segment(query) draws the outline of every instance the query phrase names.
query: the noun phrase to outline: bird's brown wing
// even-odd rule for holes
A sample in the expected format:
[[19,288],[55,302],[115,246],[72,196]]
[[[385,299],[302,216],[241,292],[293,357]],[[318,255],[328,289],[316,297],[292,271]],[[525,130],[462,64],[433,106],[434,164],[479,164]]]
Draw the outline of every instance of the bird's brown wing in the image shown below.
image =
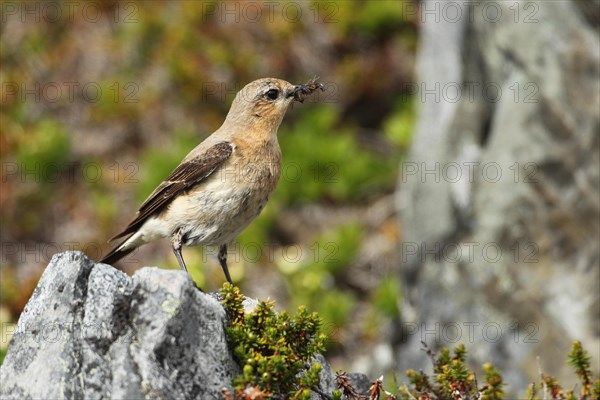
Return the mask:
[[232,155],[233,148],[230,142],[219,142],[200,155],[184,162],[177,167],[153,192],[142,204],[135,217],[123,231],[109,240],[112,241],[131,234],[137,231],[146,221],[149,217],[158,213],[164,209],[177,195],[187,190],[191,187],[203,181],[208,177]]

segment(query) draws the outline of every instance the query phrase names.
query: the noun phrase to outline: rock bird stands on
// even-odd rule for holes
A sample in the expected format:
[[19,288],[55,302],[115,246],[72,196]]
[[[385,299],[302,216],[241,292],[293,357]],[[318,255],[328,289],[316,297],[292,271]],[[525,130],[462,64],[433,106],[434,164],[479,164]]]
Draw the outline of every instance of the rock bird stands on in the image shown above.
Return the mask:
[[182,246],[219,246],[218,259],[228,281],[232,282],[227,265],[227,244],[239,235],[261,212],[279,181],[281,169],[281,153],[277,138],[277,130],[287,110],[294,101],[302,102],[306,96],[318,89],[323,90],[323,86],[314,80],[304,85],[293,85],[283,80],[271,78],[263,78],[250,83],[238,92],[222,126],[190,152],[168,177],[145,200],[128,226],[111,240],[125,238],[100,261],[111,265],[141,245],[157,239],[167,238],[171,240],[173,251],[182,269],[187,270],[181,251]]

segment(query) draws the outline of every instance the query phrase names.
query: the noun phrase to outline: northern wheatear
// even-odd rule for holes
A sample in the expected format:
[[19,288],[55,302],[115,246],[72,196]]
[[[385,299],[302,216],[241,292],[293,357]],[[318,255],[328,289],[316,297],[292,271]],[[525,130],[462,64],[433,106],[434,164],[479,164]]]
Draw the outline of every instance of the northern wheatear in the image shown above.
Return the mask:
[[100,261],[111,265],[141,245],[160,238],[170,238],[173,251],[182,269],[187,270],[181,251],[182,246],[219,246],[218,259],[228,281],[232,282],[227,265],[227,245],[259,215],[277,185],[281,170],[281,153],[277,138],[277,131],[285,113],[293,101],[303,101],[306,96],[323,86],[314,80],[304,85],[293,85],[283,80],[271,78],[264,78],[249,83],[236,96],[222,126],[190,152],[168,177],[154,190],[141,206],[134,218],[124,230],[109,241],[126,238],[104,257]]

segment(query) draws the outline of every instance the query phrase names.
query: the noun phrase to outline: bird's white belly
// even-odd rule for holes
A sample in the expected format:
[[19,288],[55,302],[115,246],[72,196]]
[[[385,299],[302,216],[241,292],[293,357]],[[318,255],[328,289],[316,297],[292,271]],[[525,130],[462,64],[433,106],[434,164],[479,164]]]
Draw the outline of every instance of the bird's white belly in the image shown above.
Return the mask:
[[206,186],[202,185],[197,190],[189,192],[187,196],[181,196],[175,199],[169,206],[165,220],[169,222],[171,233],[180,228],[183,243],[187,246],[202,245],[218,245],[230,242],[261,212],[268,199],[269,193],[259,192],[244,185],[233,186],[224,184],[217,179]]

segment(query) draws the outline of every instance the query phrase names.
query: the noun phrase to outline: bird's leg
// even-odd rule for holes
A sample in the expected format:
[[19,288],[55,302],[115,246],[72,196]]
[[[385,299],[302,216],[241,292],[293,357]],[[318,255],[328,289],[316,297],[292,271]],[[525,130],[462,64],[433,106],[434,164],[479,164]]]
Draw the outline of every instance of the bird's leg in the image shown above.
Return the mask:
[[229,283],[233,284],[232,280],[229,273],[227,263],[227,246],[228,245],[224,244],[220,246],[218,255],[218,259],[223,270],[225,274],[226,278]]
[[187,272],[187,269],[181,253],[182,243],[182,237],[181,232],[182,231],[178,230],[173,234],[171,241],[172,239],[172,245],[173,251],[177,259],[181,269]]

